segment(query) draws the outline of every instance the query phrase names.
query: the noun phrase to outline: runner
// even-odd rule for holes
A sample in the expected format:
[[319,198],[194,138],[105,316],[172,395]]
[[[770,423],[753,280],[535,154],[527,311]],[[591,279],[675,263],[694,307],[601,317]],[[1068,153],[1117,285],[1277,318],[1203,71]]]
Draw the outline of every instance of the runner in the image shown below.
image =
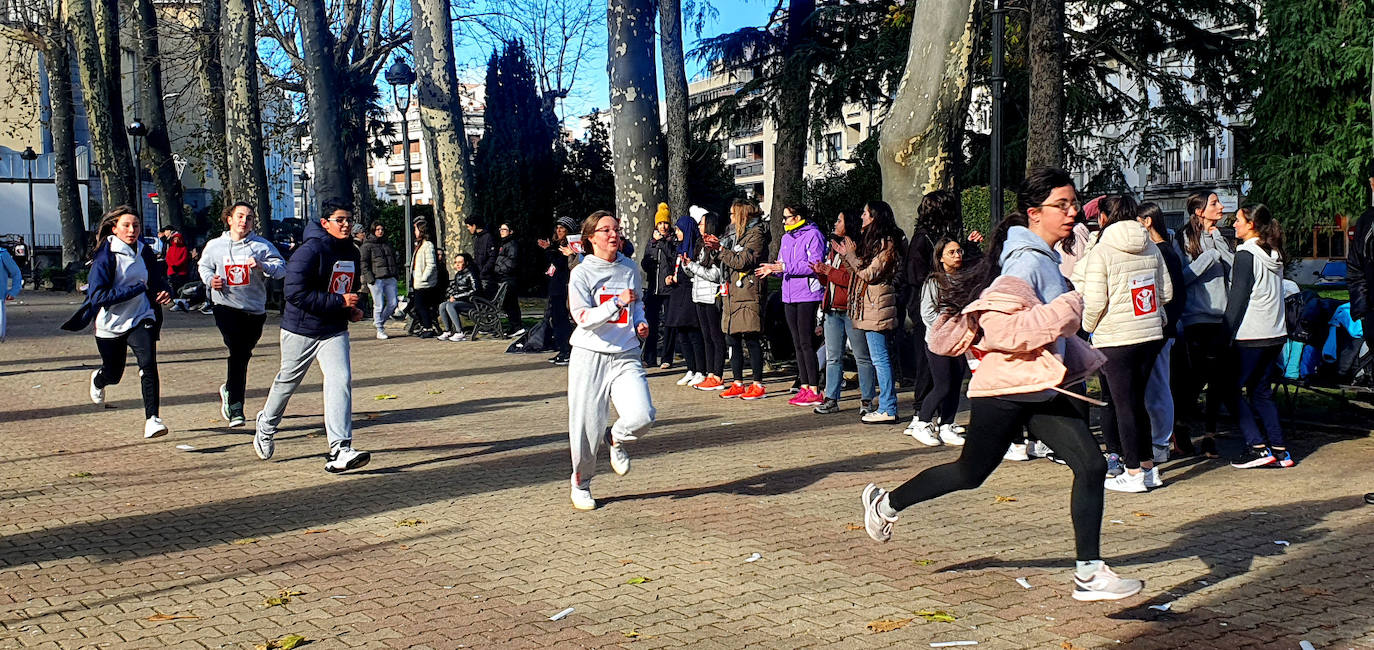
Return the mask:
[[325,470],[334,473],[360,468],[370,462],[370,453],[352,449],[351,408],[351,370],[348,323],[361,321],[364,316],[357,295],[359,254],[349,237],[352,220],[352,204],[328,200],[321,207],[319,219],[306,224],[303,242],[289,260],[286,272],[285,291],[287,303],[282,319],[280,337],[281,365],[263,409],[256,416],[255,452],[263,460],[271,459],[274,451],[274,437],[287,404],[313,361],[318,358],[324,378],[325,426],[330,448]]
[[1052,247],[1072,230],[1078,207],[1070,175],[1059,169],[1035,168],[1028,173],[1018,197],[1018,211],[1004,219],[993,236],[988,255],[966,273],[944,298],[930,348],[945,355],[975,349],[984,355],[968,389],[972,407],[966,442],[957,461],[926,469],[890,494],[871,483],[862,492],[866,531],[876,542],[888,541],[900,510],[954,491],[979,487],[998,465],[1009,443],[1027,427],[1066,461],[1075,474],[1070,501],[1077,560],[1073,597],[1078,600],[1108,600],[1128,597],[1142,590],[1142,581],[1120,578],[1102,561],[1099,548],[1106,463],[1088,428],[1085,402],[1070,396],[1070,390],[1081,390],[1081,381],[1103,363],[1101,355],[1077,337],[1083,305],[1080,293],[1069,291]]
[[94,321],[97,348],[101,357],[101,367],[92,372],[89,395],[94,404],[101,405],[105,402],[104,388],[121,382],[127,359],[126,347],[133,350],[137,361],[145,413],[144,438],[155,438],[166,434],[168,430],[159,415],[160,386],[156,355],[156,344],[160,334],[161,318],[160,306],[172,302],[165,271],[152,250],[140,240],[141,225],[138,217],[129,206],[120,206],[106,213],[98,228],[89,276],[86,302],[61,328],[79,332]]
[[212,291],[215,322],[229,351],[225,384],[220,385],[221,415],[232,429],[243,425],[245,421],[243,406],[247,372],[252,353],[261,336],[266,317],[267,280],[285,278],[286,263],[274,245],[254,232],[256,217],[253,205],[237,201],[223,215],[227,228],[223,235],[208,242],[197,265],[201,281]]
[[[589,486],[595,471],[597,452],[603,440],[609,444],[611,465],[617,475],[625,475],[632,467],[624,443],[635,440],[654,423],[655,413],[640,355],[641,340],[648,336],[648,325],[638,293],[643,285],[638,265],[621,253],[617,219],[608,212],[598,210],[583,221],[581,232],[584,245],[590,245],[590,253],[570,274],[569,298],[572,315],[577,325],[571,339],[573,347],[568,376],[569,432],[572,464],[571,499],[574,507],[583,511],[596,508]],[[607,430],[608,407],[614,404],[620,418]]]
[[6,335],[6,302],[17,297],[23,289],[23,277],[22,272],[14,260],[6,250],[0,247],[0,342],[4,342]]

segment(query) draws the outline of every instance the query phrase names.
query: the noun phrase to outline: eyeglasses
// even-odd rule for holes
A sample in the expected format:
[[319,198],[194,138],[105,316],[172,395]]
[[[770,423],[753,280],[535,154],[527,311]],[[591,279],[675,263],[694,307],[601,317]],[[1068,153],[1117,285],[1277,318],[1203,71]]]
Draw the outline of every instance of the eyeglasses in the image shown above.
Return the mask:
[[1075,210],[1081,210],[1081,207],[1078,201],[1073,201],[1061,200],[1060,202],[1041,204],[1037,207],[1052,207],[1064,212],[1069,212],[1071,208]]
[[601,233],[608,234],[614,232],[618,233],[618,228],[612,228],[609,227],[605,228],[599,228],[594,230],[593,234]]
[[338,217],[336,218],[330,218],[325,220],[341,225],[346,224],[354,222],[354,217]]
[[505,227],[501,227],[497,230],[504,232],[509,232],[510,230],[509,228]]

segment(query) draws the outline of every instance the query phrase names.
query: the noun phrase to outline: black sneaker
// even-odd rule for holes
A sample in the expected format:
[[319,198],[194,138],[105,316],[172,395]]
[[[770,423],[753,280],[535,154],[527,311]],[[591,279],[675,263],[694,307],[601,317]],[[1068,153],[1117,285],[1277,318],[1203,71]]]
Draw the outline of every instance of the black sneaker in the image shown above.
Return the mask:
[[555,366],[568,366],[570,362],[570,359],[566,357],[558,357],[551,361]]
[[1205,436],[1198,441],[1196,446],[1199,453],[1207,458],[1215,459],[1220,457],[1215,439],[1210,436]]
[[1257,468],[1275,464],[1277,460],[1271,451],[1266,447],[1252,448],[1245,452],[1243,456],[1235,460],[1230,464],[1234,467],[1244,469]]
[[813,408],[813,412],[817,414],[830,414],[837,413],[841,411],[837,401],[833,399],[826,398],[821,404]]

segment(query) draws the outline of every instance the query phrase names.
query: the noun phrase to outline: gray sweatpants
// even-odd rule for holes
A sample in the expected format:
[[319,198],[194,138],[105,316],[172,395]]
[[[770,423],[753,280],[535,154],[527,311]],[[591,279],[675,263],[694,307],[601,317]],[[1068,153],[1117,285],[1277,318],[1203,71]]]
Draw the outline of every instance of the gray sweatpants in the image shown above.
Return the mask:
[[299,335],[282,329],[280,333],[281,366],[263,408],[264,418],[271,432],[275,433],[287,405],[314,360],[318,359],[323,373],[324,413],[326,433],[331,448],[337,444],[349,445],[351,441],[351,370],[349,336],[347,331],[328,338],[320,339]]
[[568,368],[569,433],[573,471],[571,482],[574,487],[588,489],[596,470],[596,456],[606,435],[605,429],[610,407],[613,403],[620,417],[610,429],[613,438],[636,437],[649,428],[655,419],[656,411],[652,404],[646,377],[638,349],[615,354],[595,352],[574,346]]

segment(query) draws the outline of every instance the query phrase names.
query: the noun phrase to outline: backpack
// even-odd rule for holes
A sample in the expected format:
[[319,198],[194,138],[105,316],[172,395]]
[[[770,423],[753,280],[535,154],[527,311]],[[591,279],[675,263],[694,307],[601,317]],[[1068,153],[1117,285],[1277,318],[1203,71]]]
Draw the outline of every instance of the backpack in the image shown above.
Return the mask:
[[1306,289],[1285,297],[1284,302],[1285,325],[1287,334],[1290,339],[1303,343],[1310,343],[1311,334],[1304,326],[1302,317],[1308,302],[1316,296],[1315,292]]

